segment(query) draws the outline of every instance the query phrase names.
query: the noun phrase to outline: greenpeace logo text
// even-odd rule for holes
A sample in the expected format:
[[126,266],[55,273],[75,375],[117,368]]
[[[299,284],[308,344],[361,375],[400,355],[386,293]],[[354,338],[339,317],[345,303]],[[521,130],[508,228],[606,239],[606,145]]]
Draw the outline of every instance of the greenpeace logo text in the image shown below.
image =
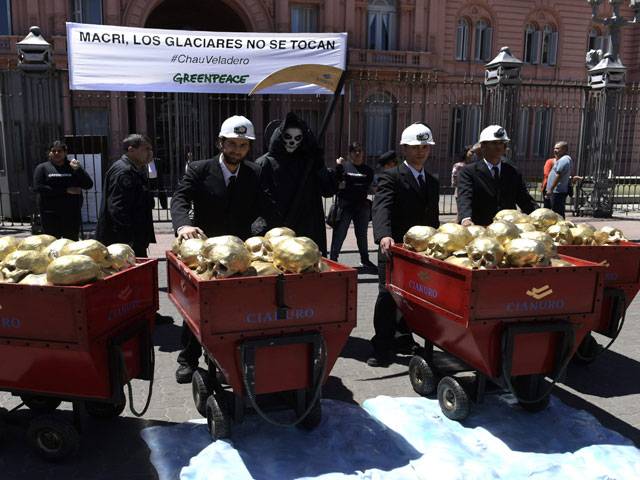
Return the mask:
[[245,84],[250,75],[236,75],[228,74],[206,73],[196,73],[192,74],[188,73],[176,73],[173,77],[173,82],[180,84],[186,84],[190,83],[197,84]]

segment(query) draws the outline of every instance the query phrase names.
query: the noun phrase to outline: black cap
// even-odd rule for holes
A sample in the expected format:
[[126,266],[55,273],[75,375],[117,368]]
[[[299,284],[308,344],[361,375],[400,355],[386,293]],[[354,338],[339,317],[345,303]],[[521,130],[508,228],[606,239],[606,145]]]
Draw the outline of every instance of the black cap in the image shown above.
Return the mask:
[[382,167],[391,161],[394,161],[396,158],[396,152],[393,150],[391,150],[386,152],[379,157],[377,161],[377,164]]

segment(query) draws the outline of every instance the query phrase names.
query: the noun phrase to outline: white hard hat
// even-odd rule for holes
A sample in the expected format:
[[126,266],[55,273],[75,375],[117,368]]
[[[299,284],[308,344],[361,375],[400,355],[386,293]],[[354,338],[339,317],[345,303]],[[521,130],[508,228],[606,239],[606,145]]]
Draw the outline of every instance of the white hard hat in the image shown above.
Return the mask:
[[405,128],[403,132],[402,132],[400,144],[403,145],[435,145],[435,144],[431,130],[425,125],[420,123],[415,123]]
[[242,138],[251,140],[255,140],[255,133],[253,124],[250,120],[243,116],[234,115],[226,119],[222,124],[220,130],[219,137],[230,138]]
[[487,142],[500,141],[505,142],[509,142],[510,140],[504,128],[498,125],[491,125],[482,130],[479,138],[478,143]]

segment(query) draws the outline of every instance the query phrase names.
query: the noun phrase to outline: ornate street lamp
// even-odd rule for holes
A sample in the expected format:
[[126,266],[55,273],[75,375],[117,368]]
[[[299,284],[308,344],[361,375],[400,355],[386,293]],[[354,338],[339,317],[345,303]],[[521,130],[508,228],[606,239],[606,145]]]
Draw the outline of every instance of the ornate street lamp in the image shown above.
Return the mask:
[[628,19],[619,14],[623,0],[608,0],[612,7],[612,16],[606,17],[598,14],[603,0],[585,0],[592,6],[592,21],[606,26],[611,39],[607,52],[591,51],[587,54],[588,80],[589,89],[587,95],[587,102],[582,121],[582,129],[579,163],[578,167],[582,175],[587,177],[590,188],[583,205],[576,205],[582,213],[600,217],[610,217],[613,212],[615,189],[615,180],[614,169],[618,154],[618,143],[620,138],[619,117],[618,113],[624,94],[626,68],[620,57],[620,29],[627,25],[640,24],[640,0],[629,0],[629,6],[634,10],[634,18]]

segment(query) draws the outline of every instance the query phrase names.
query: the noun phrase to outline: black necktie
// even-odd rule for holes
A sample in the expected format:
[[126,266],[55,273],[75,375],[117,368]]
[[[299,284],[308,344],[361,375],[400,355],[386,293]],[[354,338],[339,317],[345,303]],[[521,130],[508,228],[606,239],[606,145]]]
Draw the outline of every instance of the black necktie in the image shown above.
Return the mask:
[[424,176],[421,172],[418,176],[418,183],[421,190],[421,191],[425,191],[426,187]]
[[228,195],[231,195],[235,189],[236,175],[231,175],[229,178],[228,184],[227,187],[227,191]]
[[494,180],[499,181],[499,170],[497,166],[493,166],[492,168],[492,172]]

